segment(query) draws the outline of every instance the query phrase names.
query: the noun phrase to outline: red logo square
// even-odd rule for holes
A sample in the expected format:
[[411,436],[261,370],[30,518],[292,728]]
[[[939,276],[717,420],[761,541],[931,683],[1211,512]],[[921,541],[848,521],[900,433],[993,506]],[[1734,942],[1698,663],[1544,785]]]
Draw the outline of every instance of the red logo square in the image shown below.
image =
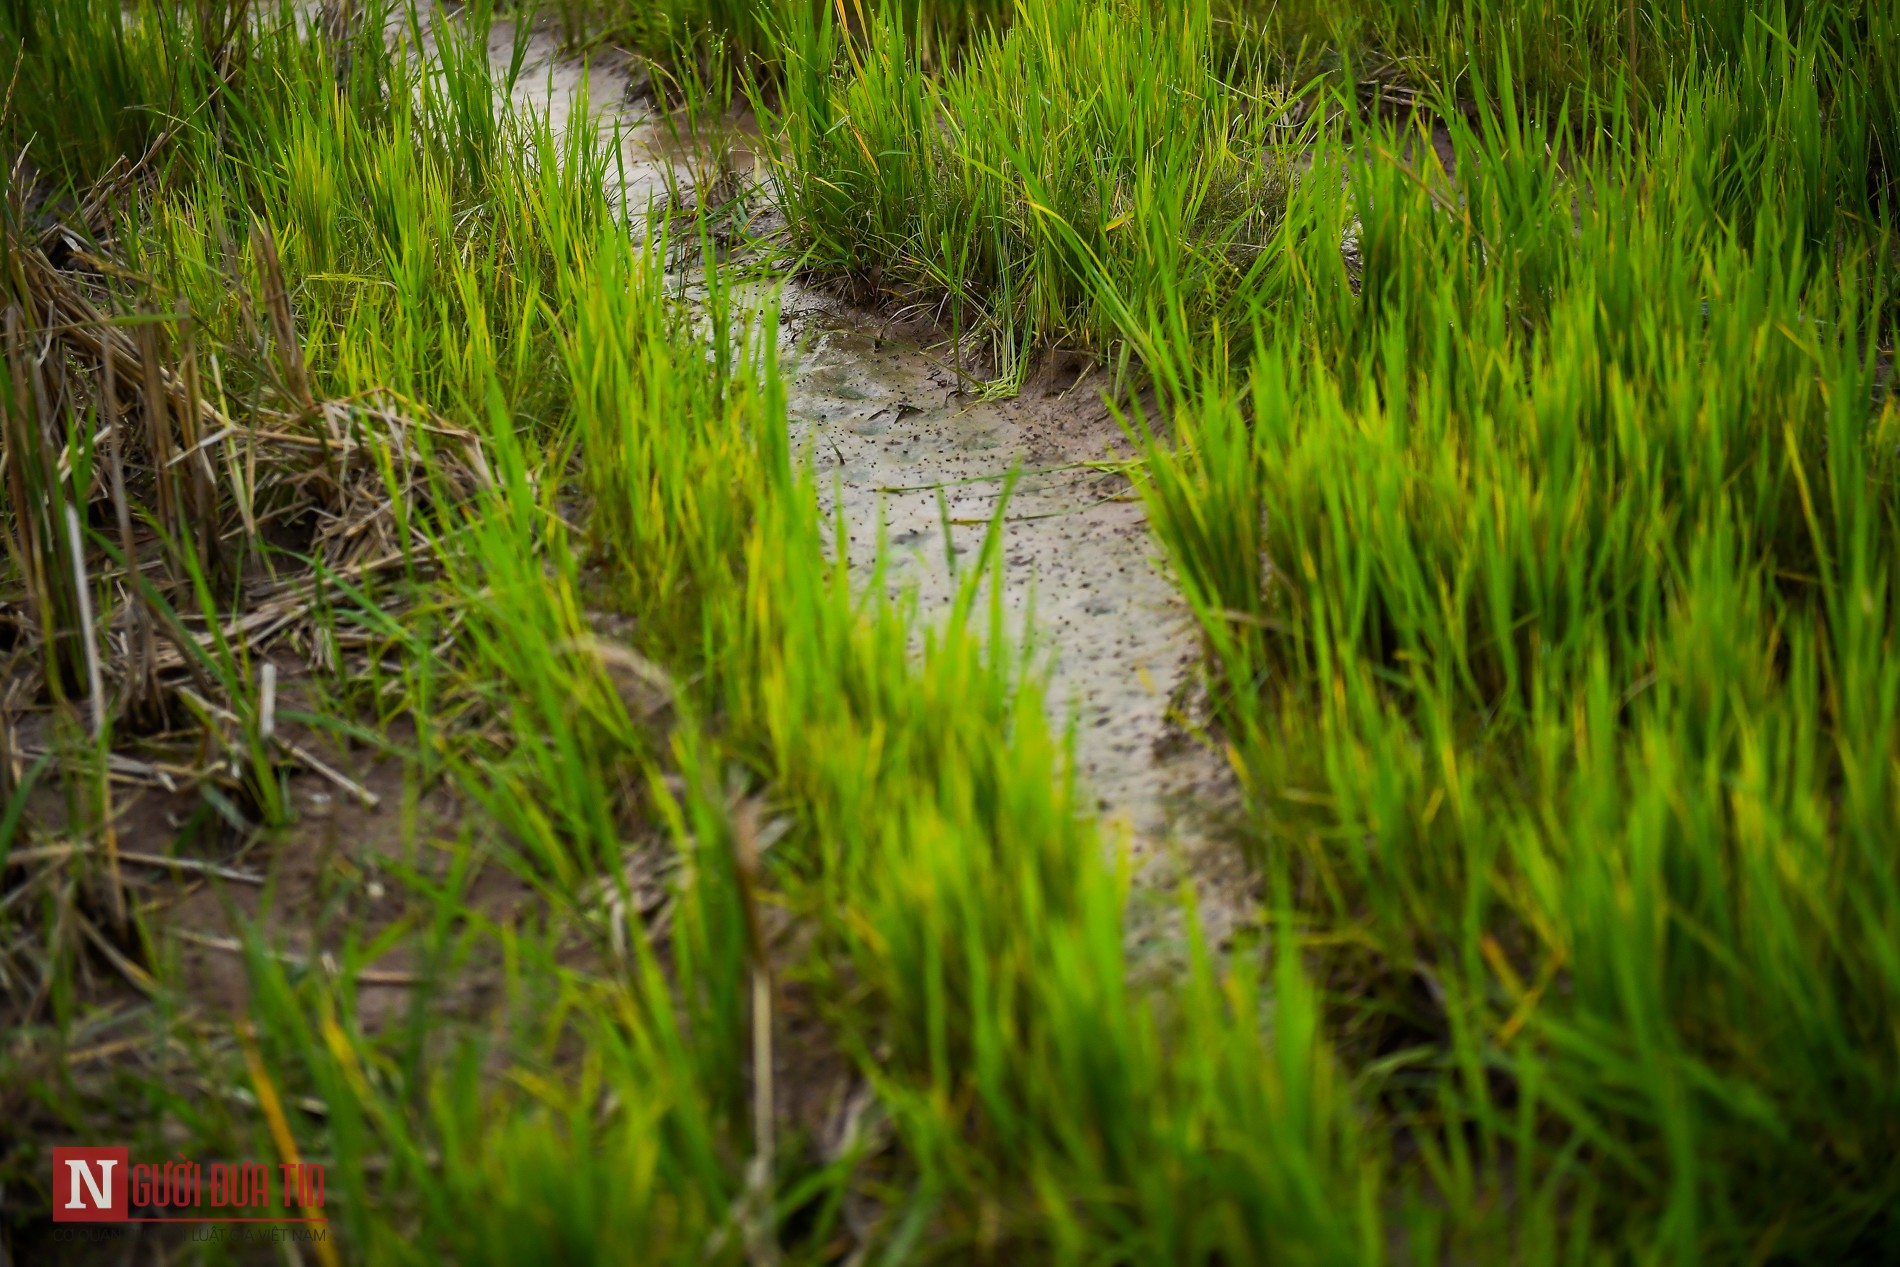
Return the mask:
[[54,1147],[53,1152],[53,1218],[55,1222],[106,1222],[126,1220],[128,1215],[129,1149],[125,1147],[112,1148]]

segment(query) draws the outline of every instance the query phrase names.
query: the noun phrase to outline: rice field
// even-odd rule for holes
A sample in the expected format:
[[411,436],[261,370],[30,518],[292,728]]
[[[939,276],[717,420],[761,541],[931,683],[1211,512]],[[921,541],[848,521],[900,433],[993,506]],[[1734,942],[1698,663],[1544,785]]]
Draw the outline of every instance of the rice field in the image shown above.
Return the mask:
[[[1874,0],[1171,0],[554,0],[504,7],[402,0],[8,0],[0,5],[5,256],[0,365],[0,1263],[1872,1264],[1900,1261],[1900,319],[1900,11]],[[131,1223],[77,1236],[55,1147],[324,1177],[257,1201],[258,1237],[133,1182]]]

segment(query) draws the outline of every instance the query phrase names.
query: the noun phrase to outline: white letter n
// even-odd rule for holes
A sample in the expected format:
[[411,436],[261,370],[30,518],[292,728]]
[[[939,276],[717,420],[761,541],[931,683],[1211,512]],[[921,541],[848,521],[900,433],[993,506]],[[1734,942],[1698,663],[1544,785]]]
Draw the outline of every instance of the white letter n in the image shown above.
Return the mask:
[[65,1208],[70,1209],[87,1209],[80,1199],[80,1184],[82,1179],[90,1196],[95,1209],[110,1209],[112,1205],[112,1171],[116,1164],[116,1159],[99,1161],[103,1186],[95,1182],[89,1163],[76,1159],[68,1159],[67,1163],[72,1181],[71,1198]]

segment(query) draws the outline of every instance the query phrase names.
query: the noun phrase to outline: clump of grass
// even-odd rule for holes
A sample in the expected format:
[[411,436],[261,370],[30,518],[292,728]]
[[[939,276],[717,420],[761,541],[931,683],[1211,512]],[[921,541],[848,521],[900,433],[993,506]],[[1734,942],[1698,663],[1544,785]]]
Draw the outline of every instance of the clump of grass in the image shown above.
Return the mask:
[[[1588,101],[1660,105],[1672,82],[1710,68],[1734,70],[1748,66],[1777,32],[1821,53],[1812,72],[1816,89],[1836,113],[1834,136],[1854,133],[1865,123],[1876,137],[1892,135],[1898,31],[1884,7],[1854,2],[1765,6],[1726,0],[1703,0],[1675,5],[1632,0],[1537,0],[1524,4],[1398,3],[1364,0],[1341,5],[1240,3],[1231,10],[1236,21],[1260,27],[1279,58],[1295,69],[1349,71],[1367,99],[1402,106],[1436,96],[1469,100],[1496,90],[1495,68],[1508,66],[1518,100],[1551,117],[1567,102],[1576,111]],[[1894,180],[1893,154],[1882,153],[1877,181]]]
[[859,32],[822,13],[792,20],[783,36],[784,79],[778,108],[763,111],[774,188],[809,267],[853,277],[880,303],[913,304],[984,350],[998,391],[1019,387],[1033,349],[1057,340],[1102,353],[1119,340],[1113,316],[1097,309],[1087,281],[1099,268],[1129,294],[1146,294],[1166,280],[1179,288],[1188,318],[1200,329],[1226,315],[1229,298],[1243,290],[1277,224],[1294,135],[1287,102],[1253,56],[1233,51],[1206,2],[1184,6],[1041,4],[1023,7],[1007,30],[989,29],[974,38],[962,63],[938,77],[928,75],[903,24],[879,10]]
[[610,42],[622,44],[678,69],[687,59],[726,58],[755,68],[776,67],[780,56],[780,36],[786,25],[820,13],[834,13],[840,22],[865,26],[873,14],[888,18],[916,36],[918,56],[928,64],[943,64],[959,57],[968,42],[987,28],[1007,25],[1015,10],[1007,0],[812,0],[664,0],[660,3],[633,4],[626,0],[550,0],[544,9],[558,24],[569,47]]
[[[759,102],[776,198],[809,267],[849,278],[875,303],[929,313],[960,343],[966,330],[979,334],[998,391],[1019,386],[1029,350],[1059,341],[1120,356],[1124,323],[1095,297],[1092,278],[1111,277],[1115,293],[1186,322],[1183,339],[1246,325],[1244,295],[1258,292],[1293,166],[1326,84],[1342,86],[1341,66],[1304,58],[1302,18],[1277,6],[1263,23],[1203,5],[1102,7],[1043,1],[973,38],[958,63],[936,74],[899,18],[879,8],[858,24],[837,20],[823,7],[788,15],[779,44],[784,60],[771,103]],[[1759,205],[1764,162],[1779,163],[1774,196],[1803,200],[1804,223],[1818,249],[1831,250],[1886,199],[1893,172],[1884,140],[1894,110],[1895,34],[1885,18],[1841,6],[1778,16],[1717,5],[1678,16],[1645,13],[1642,70],[1601,53],[1610,6],[1542,5],[1519,11],[1351,12],[1432,63],[1399,100],[1413,110],[1460,116],[1477,89],[1494,118],[1534,118],[1552,147],[1594,146],[1653,117],[1683,119],[1685,84],[1710,114],[1702,179],[1714,213],[1745,224]]]
[[[1892,1185],[1850,1158],[1890,1146],[1885,1049],[1872,1040],[1900,1004],[1881,946],[1897,873],[1891,852],[1866,847],[1896,810],[1892,665],[1896,407],[1874,376],[1892,318],[1876,304],[1891,246],[1885,230],[1842,237],[1843,214],[1867,215],[1850,165],[1802,157],[1853,152],[1806,125],[1758,134],[1751,215],[1709,194],[1710,152],[1732,143],[1695,122],[1737,107],[1776,117],[1812,83],[1790,77],[1777,100],[1740,107],[1723,77],[1689,79],[1616,151],[1559,168],[1535,128],[1508,117],[1449,125],[1459,164],[1456,192],[1401,163],[1403,136],[1371,126],[1320,152],[1290,211],[1279,284],[1264,287],[1233,387],[1227,350],[1132,320],[1138,342],[1191,388],[1171,417],[1179,447],[1151,447],[1150,513],[1206,632],[1269,856],[1294,860],[1302,898],[1320,929],[1352,929],[1351,950],[1324,956],[1347,1004],[1344,1042],[1364,1060],[1426,1061],[1443,1075],[1393,1083],[1390,1103],[1468,1124],[1495,1166],[1520,1123],[1545,1119],[1538,1140],[1510,1144],[1519,1173],[1557,1175],[1587,1156],[1606,1241],[1694,1257],[1765,1243],[1799,1257],[1834,1257],[1892,1243]],[[1474,1184],[1450,1143],[1436,1182]],[[1350,222],[1360,272],[1350,276],[1334,246]],[[1430,1005],[1394,988],[1409,973],[1431,982]],[[1808,1142],[1856,1137],[1841,1155]]]

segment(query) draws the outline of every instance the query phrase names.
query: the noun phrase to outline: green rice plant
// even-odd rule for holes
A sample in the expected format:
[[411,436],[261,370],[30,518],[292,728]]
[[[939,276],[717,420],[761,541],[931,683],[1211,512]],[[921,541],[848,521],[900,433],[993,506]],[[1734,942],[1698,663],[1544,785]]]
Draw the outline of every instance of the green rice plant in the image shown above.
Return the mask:
[[[36,624],[41,650],[41,678],[57,700],[81,698],[97,680],[95,632],[87,618],[90,609],[83,549],[67,520],[76,495],[92,478],[90,431],[74,419],[55,416],[40,363],[29,310],[7,295],[4,368],[0,368],[0,421],[4,422],[4,452],[0,454],[11,510],[6,541],[9,570],[22,586]],[[73,470],[70,477],[61,468],[68,453]]]
[[181,120],[216,106],[219,62],[240,38],[239,27],[248,6],[223,0],[194,7],[153,2],[126,6],[110,0],[62,0],[48,4],[11,0],[0,11],[0,40],[16,54],[8,59],[5,125],[12,141],[31,143],[34,160],[61,190],[83,189],[121,157],[134,164]]
[[761,502],[786,490],[790,464],[783,435],[767,421],[777,387],[768,357],[773,332],[732,329],[732,313],[717,275],[712,278],[710,348],[689,336],[686,313],[665,299],[661,263],[668,245],[663,238],[642,249],[609,229],[560,281],[561,305],[571,322],[564,336],[564,370],[574,386],[573,419],[589,459],[581,473],[595,511],[595,544],[635,571],[642,615],[658,631],[679,628],[691,647],[703,637],[693,613],[742,563]]
[[542,8],[557,21],[569,47],[612,41],[642,51],[677,73],[692,59],[731,57],[755,67],[775,67],[780,59],[779,38],[787,23],[821,12],[835,12],[841,22],[867,25],[870,14],[885,14],[917,38],[918,56],[932,66],[956,60],[965,45],[988,27],[1006,25],[1015,11],[1009,0],[811,0],[664,0],[660,3],[633,4],[626,0],[546,0]]
[[[676,1013],[673,986],[644,939],[635,940],[632,970],[620,981],[593,978],[558,965],[556,931],[486,925],[471,931],[479,943],[500,943],[505,1027],[488,1033],[453,1026],[430,994],[418,994],[411,1011],[430,1058],[406,1058],[407,1034],[369,1033],[358,1023],[352,997],[356,963],[345,964],[335,981],[291,978],[259,942],[249,945],[256,1054],[247,1076],[261,1097],[313,1093],[328,1107],[320,1131],[280,1113],[267,1148],[326,1160],[345,1254],[378,1262],[517,1261],[522,1254],[579,1262],[611,1262],[631,1246],[659,1261],[704,1261],[733,1196],[726,1142],[732,1077],[717,1085],[701,1080],[726,1057],[709,1026],[722,1019],[715,1009]],[[723,906],[716,865],[702,865],[698,883],[680,889],[676,951],[687,961],[720,966],[704,937]],[[451,885],[437,896],[445,931],[466,921],[462,891]],[[561,1055],[564,1048],[585,1052],[578,1065]]]
[[[1732,215],[1710,200],[1701,173],[1728,141],[1693,123],[1735,100],[1722,79],[1688,81],[1660,116],[1585,169],[1560,172],[1511,114],[1452,126],[1458,197],[1402,163],[1402,137],[1374,126],[1297,190],[1237,386],[1225,346],[1128,318],[1138,346],[1171,368],[1173,448],[1151,442],[1147,506],[1204,629],[1224,687],[1215,697],[1250,783],[1268,856],[1296,860],[1297,887],[1340,990],[1344,1050],[1397,1072],[1380,1095],[1397,1110],[1474,1132],[1477,1156],[1435,1127],[1425,1154],[1434,1187],[1467,1193],[1506,1158],[1534,1183],[1583,1183],[1604,1222],[1591,1236],[1632,1255],[1731,1256],[1752,1245],[1823,1259],[1892,1245],[1892,1186],[1852,1158],[1889,1147],[1887,1050],[1875,1039],[1897,1005],[1881,911],[1897,889],[1892,851],[1863,845],[1893,813],[1898,750],[1886,717],[1896,688],[1885,647],[1899,617],[1885,564],[1896,547],[1895,406],[1875,381],[1885,238],[1814,258],[1810,225],[1862,195],[1814,163],[1815,124],[1764,136],[1751,215]],[[1357,241],[1358,278],[1332,264],[1344,187]],[[1412,972],[1433,983],[1430,1002],[1369,984]]]
[[1232,314],[1227,301],[1244,290],[1278,221],[1296,129],[1289,124],[1288,97],[1264,76],[1255,57],[1221,57],[1222,40],[1209,5],[1108,7],[1053,2],[1023,7],[1009,28],[977,35],[961,64],[939,77],[927,76],[902,25],[884,13],[873,13],[862,32],[846,30],[827,13],[795,19],[783,35],[784,79],[777,108],[762,108],[773,187],[810,268],[855,277],[870,296],[921,306],[981,334],[1001,392],[1019,386],[1032,349],[1055,340],[1106,353],[1120,327],[1090,299],[1091,268],[1105,269],[1122,293],[1140,295],[1166,282],[1179,287],[1198,329]]
[[793,6],[774,0],[764,3],[735,0],[665,0],[661,3],[634,5],[621,0],[549,0],[543,8],[559,25],[565,43],[572,48],[610,40],[642,51],[668,64],[684,55],[704,52],[719,43],[745,55],[770,56],[772,23],[778,13]]
[[[1453,3],[1399,4],[1373,0],[1337,5],[1240,2],[1232,6],[1236,21],[1259,27],[1278,57],[1294,67],[1347,71],[1367,92],[1401,105],[1417,92],[1467,98],[1484,95],[1498,65],[1508,65],[1520,100],[1551,116],[1566,102],[1578,113],[1587,101],[1659,104],[1673,82],[1696,71],[1741,69],[1760,56],[1763,31],[1773,31],[1818,54],[1815,85],[1823,99],[1839,105],[1837,134],[1855,132],[1859,98],[1892,74],[1892,19],[1883,6],[1858,2],[1753,4],[1722,0],[1669,4],[1630,0],[1539,0],[1521,4]],[[1874,89],[1874,97],[1891,102],[1891,89]]]
[[[879,10],[855,26],[823,10],[791,15],[781,34],[782,76],[759,101],[774,192],[810,267],[852,278],[866,296],[932,313],[959,339],[972,326],[982,334],[999,391],[1019,383],[1029,349],[1060,340],[1112,354],[1128,324],[1100,306],[1089,279],[1104,271],[1137,307],[1155,301],[1202,336],[1218,325],[1245,326],[1244,294],[1276,293],[1263,279],[1301,131],[1322,98],[1293,93],[1276,77],[1293,18],[1279,10],[1265,28],[1225,25],[1208,6],[1120,9],[1047,2],[1025,5],[1010,26],[975,38],[958,64],[934,74],[903,24]],[[1557,7],[1444,11],[1433,22],[1452,73],[1427,76],[1413,101],[1457,129],[1465,96],[1475,88],[1492,142],[1463,151],[1545,168],[1546,189],[1568,147],[1626,146],[1631,132],[1648,125],[1707,128],[1702,177],[1717,215],[1745,226],[1758,206],[1798,203],[1813,246],[1827,252],[1866,227],[1887,177],[1878,141],[1891,57],[1882,19],[1830,7],[1653,15],[1673,44],[1639,95],[1535,79],[1528,62],[1566,48],[1590,60],[1589,47],[1539,32],[1538,22],[1598,31],[1612,4],[1594,16]],[[1486,38],[1467,47],[1449,33],[1468,27]],[[1684,91],[1707,113],[1683,114]],[[1402,138],[1408,152],[1427,138]]]

